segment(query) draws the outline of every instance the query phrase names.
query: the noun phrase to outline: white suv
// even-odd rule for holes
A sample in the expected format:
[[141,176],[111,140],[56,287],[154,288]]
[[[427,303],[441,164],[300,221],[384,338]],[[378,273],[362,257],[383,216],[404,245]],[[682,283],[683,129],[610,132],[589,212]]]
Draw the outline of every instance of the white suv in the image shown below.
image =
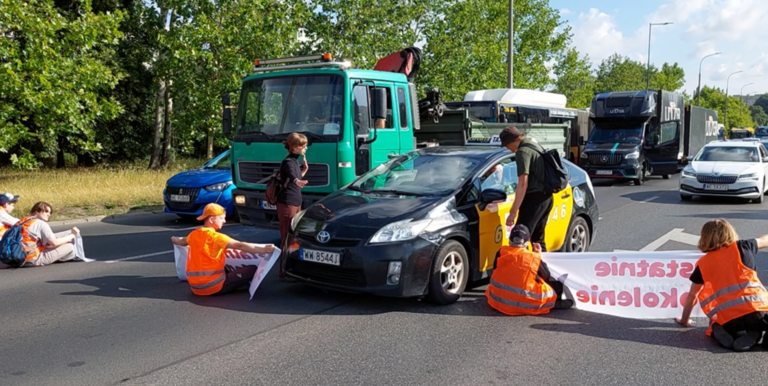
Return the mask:
[[761,142],[753,141],[714,141],[705,145],[695,157],[689,157],[689,164],[683,169],[680,179],[680,194],[682,200],[689,200],[694,196],[721,196],[738,197],[750,199],[755,203],[762,203],[766,187],[766,176],[768,172],[768,152]]

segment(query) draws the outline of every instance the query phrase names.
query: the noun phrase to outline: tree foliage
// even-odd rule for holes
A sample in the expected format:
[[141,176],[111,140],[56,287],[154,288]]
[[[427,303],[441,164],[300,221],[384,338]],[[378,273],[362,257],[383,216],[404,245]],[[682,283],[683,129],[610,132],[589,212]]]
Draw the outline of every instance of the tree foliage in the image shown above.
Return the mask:
[[712,88],[707,86],[703,86],[701,92],[701,99],[700,106],[706,108],[718,111],[718,119],[720,123],[723,123],[728,130],[733,127],[754,127],[755,123],[752,119],[751,112],[742,99],[734,96],[728,96],[727,112],[725,106],[725,95],[724,91],[718,88]]
[[764,126],[768,125],[768,116],[761,106],[757,105],[752,105],[754,106],[749,106],[751,116],[753,120],[757,126]]
[[12,161],[18,166],[33,167],[38,164],[35,155],[50,156],[56,153],[60,142],[69,143],[80,152],[100,151],[102,147],[95,135],[95,126],[99,120],[111,120],[123,110],[114,97],[102,95],[101,91],[112,89],[124,75],[113,63],[114,50],[121,36],[118,28],[123,14],[118,11],[110,14],[93,12],[88,1],[78,2],[78,13],[68,18],[57,9],[51,0],[1,0],[2,10],[0,14],[0,35],[4,36],[0,48],[0,152],[13,151]]
[[638,90],[646,90],[646,78],[650,73],[649,89],[661,89],[671,91],[678,91],[683,87],[685,74],[683,69],[679,67],[677,63],[672,64],[664,63],[661,70],[651,64],[648,70],[646,65],[640,62],[631,60],[627,57],[615,54],[601,62],[596,71],[595,92],[602,92]]
[[566,95],[568,107],[577,108],[587,108],[590,106],[594,93],[596,79],[592,72],[592,68],[588,56],[580,57],[578,53],[575,49],[569,49],[567,53],[555,65],[553,69],[554,75],[556,76],[554,92]]

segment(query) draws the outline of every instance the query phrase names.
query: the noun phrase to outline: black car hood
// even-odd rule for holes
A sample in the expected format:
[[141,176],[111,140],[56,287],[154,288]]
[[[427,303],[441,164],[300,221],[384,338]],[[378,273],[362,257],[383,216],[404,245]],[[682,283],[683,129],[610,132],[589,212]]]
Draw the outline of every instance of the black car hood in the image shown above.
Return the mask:
[[585,148],[585,151],[593,151],[597,152],[608,151],[614,151],[617,153],[627,153],[632,152],[638,150],[639,144],[635,143],[625,143],[607,142],[605,143],[588,143]]
[[357,229],[372,229],[377,230],[391,223],[411,218],[418,219],[422,217],[437,204],[446,198],[440,197],[427,196],[423,197],[413,196],[399,196],[391,194],[365,193],[349,190],[343,190],[334,193],[309,207],[302,218],[297,230],[310,233],[322,229],[340,231],[344,233]]

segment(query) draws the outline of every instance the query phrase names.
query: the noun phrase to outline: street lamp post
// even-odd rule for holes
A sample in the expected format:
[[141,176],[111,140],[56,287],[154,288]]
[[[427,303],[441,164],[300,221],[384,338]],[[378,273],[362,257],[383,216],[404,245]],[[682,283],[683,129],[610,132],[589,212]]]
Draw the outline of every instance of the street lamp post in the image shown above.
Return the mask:
[[[743,91],[744,87],[754,84],[755,83],[749,83],[742,86],[739,94],[740,96],[740,100],[741,98],[745,105],[746,104],[746,100],[747,99],[743,98]],[[742,106],[740,103],[740,117],[742,114]]]
[[700,106],[700,102],[701,82],[701,69],[703,60],[709,57],[722,54],[720,53],[722,52],[715,52],[717,53],[710,54],[703,57],[700,62],[698,77],[697,97],[696,104],[698,106]]
[[731,73],[727,78],[727,81],[725,98],[724,115],[724,126],[726,131],[730,131],[727,120],[728,92],[730,76],[743,72],[742,70]]
[[651,27],[655,25],[665,25],[674,24],[671,22],[665,22],[663,23],[649,23],[649,33],[648,50],[647,65],[646,86],[646,90],[650,89],[649,88],[649,80],[650,72],[649,74],[650,58],[651,34]]
[[509,0],[509,4],[508,35],[508,88],[513,88],[513,59],[514,55],[513,52],[514,30],[514,26],[513,22],[514,16],[514,0]]

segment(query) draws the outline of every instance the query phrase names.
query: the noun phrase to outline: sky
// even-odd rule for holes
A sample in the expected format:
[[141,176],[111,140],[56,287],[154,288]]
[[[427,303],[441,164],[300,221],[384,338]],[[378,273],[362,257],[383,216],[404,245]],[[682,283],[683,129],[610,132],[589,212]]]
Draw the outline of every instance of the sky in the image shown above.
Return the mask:
[[701,68],[701,86],[726,88],[727,77],[733,72],[744,71],[729,78],[729,95],[738,95],[743,86],[743,95],[768,93],[768,25],[768,0],[646,0],[642,1],[612,0],[550,0],[550,6],[559,10],[563,20],[572,27],[572,43],[580,53],[587,54],[595,67],[604,59],[616,52],[646,64],[648,56],[648,39],[649,23],[670,22],[674,24],[652,27],[650,54],[651,63],[660,68],[664,62],[676,63],[685,70],[685,84],[683,88],[691,96],[697,87],[700,62],[704,56],[717,52],[722,54],[705,58]]

